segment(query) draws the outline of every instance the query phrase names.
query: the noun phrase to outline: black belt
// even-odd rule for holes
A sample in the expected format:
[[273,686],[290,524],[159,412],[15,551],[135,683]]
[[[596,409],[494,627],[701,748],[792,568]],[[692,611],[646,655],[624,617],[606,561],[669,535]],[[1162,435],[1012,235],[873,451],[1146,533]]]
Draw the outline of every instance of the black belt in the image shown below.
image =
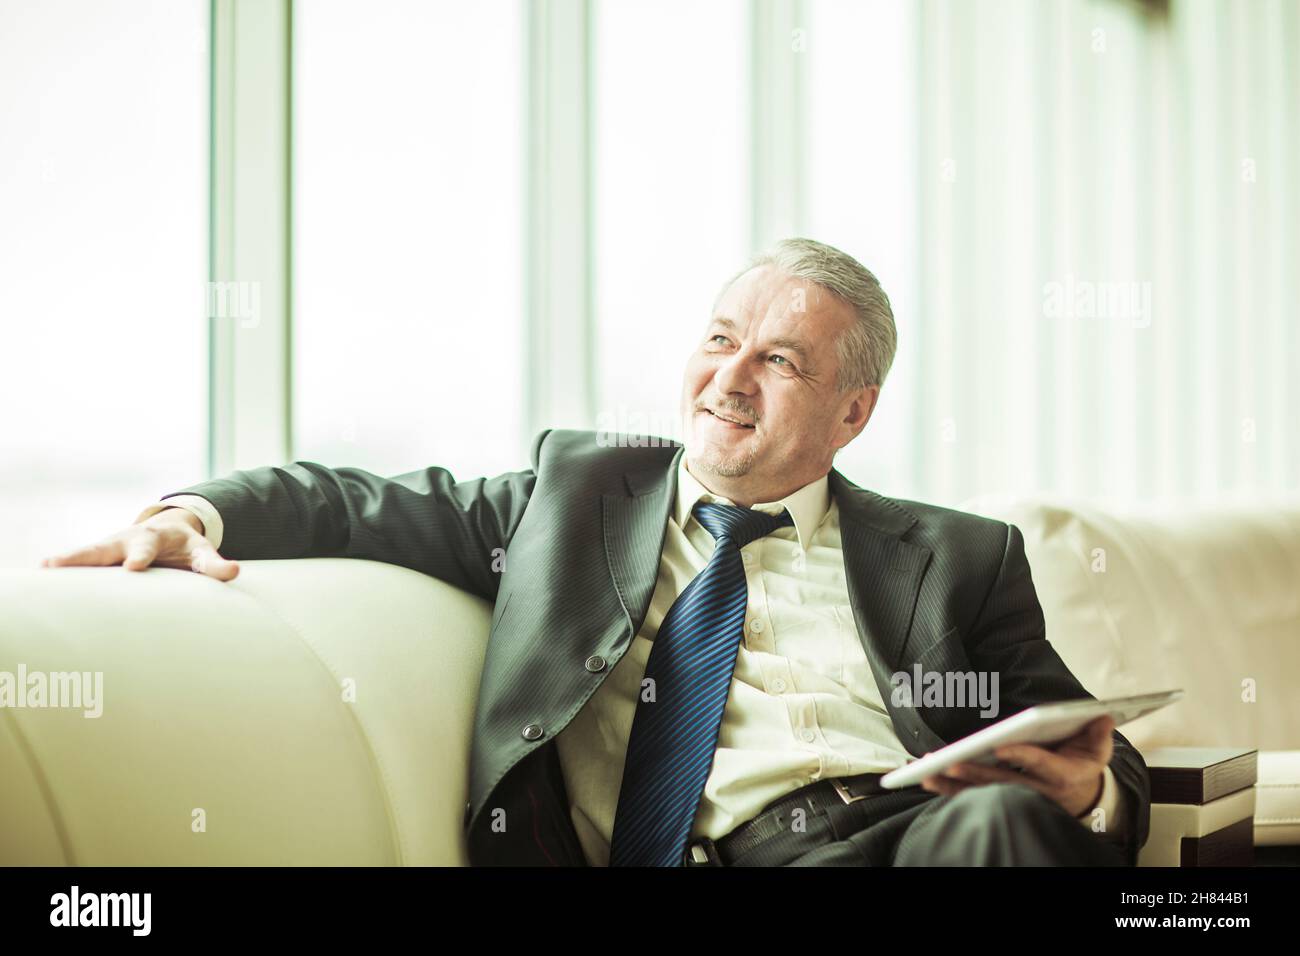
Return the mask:
[[884,773],[867,773],[849,777],[832,778],[815,782],[792,792],[766,806],[757,816],[716,840],[707,837],[688,841],[684,861],[686,866],[730,865],[734,860],[778,833],[789,832],[791,814],[796,809],[812,810],[816,814],[828,803],[841,802],[846,805],[877,793],[888,792],[878,784]]

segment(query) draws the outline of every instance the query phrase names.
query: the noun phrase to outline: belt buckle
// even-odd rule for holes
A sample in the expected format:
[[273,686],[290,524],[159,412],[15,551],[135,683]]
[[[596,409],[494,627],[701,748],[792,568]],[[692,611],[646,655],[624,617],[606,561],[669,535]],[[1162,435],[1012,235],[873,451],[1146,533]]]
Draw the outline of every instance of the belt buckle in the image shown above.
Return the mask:
[[866,799],[869,794],[865,794],[853,796],[839,778],[832,778],[830,782],[835,791],[846,805],[853,802]]
[[707,836],[689,843],[684,854],[684,866],[724,866],[723,862],[716,848],[715,841]]

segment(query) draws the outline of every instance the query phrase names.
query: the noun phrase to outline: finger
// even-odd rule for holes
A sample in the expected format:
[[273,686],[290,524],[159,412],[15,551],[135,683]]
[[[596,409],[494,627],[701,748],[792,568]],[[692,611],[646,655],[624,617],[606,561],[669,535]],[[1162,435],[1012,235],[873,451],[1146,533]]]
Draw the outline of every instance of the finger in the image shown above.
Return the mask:
[[1094,728],[1094,738],[1092,742],[1091,751],[1101,763],[1108,763],[1113,753],[1114,743],[1113,733],[1115,726],[1114,719],[1107,715],[1097,722]]
[[1086,749],[1090,748],[1095,730],[1097,721],[1093,720],[1086,724],[1070,736],[1059,741],[1052,745],[1052,749],[1059,751],[1070,749]]
[[1035,778],[1030,773],[1020,773],[982,765],[962,764],[948,770],[949,774],[957,770],[957,776],[971,786],[976,786],[1003,783],[1019,784],[1030,788],[1059,803],[1060,788],[1053,785],[1049,782]]
[[222,557],[215,549],[207,545],[201,545],[194,548],[191,555],[191,570],[225,581],[233,580],[239,574],[239,566],[237,562]]
[[1018,744],[1006,745],[995,750],[996,756],[1023,768],[1031,775],[1054,786],[1062,786],[1069,780],[1071,760],[1043,748],[1032,745]]
[[1091,728],[1094,739],[1097,743],[1102,743],[1109,739],[1115,728],[1115,723],[1113,718],[1109,715],[1106,715],[1094,722]]
[[122,543],[118,541],[107,541],[101,543],[62,554],[47,557],[42,563],[44,567],[83,566],[102,566],[120,563],[123,557]]
[[963,781],[976,783],[1015,782],[1029,783],[1033,779],[1029,774],[1001,768],[984,766],[976,764],[960,764],[948,769],[947,773]]
[[962,787],[966,784],[951,773],[952,767],[947,770],[938,772],[923,779],[922,786],[928,784],[932,787],[945,785]]
[[1072,741],[1083,742],[1097,739],[1100,734],[1108,732],[1111,728],[1108,724],[1112,719],[1107,715],[1103,715],[1090,721],[1067,740]]
[[1105,763],[1109,761],[1113,744],[1111,733],[1114,728],[1114,721],[1108,714],[1089,722],[1079,733],[1055,746],[1055,752],[1066,757],[1088,759]]
[[151,530],[143,529],[138,533],[132,535],[125,547],[125,558],[122,565],[127,569],[137,571],[147,569],[157,556],[160,543],[159,535]]
[[960,792],[972,784],[949,778],[943,775],[936,775],[923,779],[922,784],[923,789],[934,792],[944,796],[950,796]]

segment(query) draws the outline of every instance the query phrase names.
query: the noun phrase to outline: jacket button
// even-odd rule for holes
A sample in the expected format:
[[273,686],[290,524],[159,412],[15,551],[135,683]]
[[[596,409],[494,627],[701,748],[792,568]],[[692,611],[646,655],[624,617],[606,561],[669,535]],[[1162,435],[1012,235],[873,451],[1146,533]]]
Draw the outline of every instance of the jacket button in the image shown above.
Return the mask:
[[536,740],[543,736],[544,732],[542,727],[538,724],[529,724],[522,730],[522,736],[528,740]]
[[598,655],[594,655],[586,659],[585,666],[588,671],[594,673],[602,671],[606,667],[606,662],[604,658]]

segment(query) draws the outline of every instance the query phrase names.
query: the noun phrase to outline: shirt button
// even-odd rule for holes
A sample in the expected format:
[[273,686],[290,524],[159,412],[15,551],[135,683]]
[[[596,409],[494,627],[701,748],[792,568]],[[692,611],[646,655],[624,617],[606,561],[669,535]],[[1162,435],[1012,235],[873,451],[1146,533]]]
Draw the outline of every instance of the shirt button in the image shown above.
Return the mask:
[[775,678],[772,683],[772,688],[776,693],[780,693],[784,691],[786,687],[784,680],[780,678]]
[[585,666],[588,671],[594,673],[602,671],[605,668],[606,662],[604,658],[598,655],[594,655],[586,659]]
[[805,728],[800,733],[800,737],[806,742],[812,742],[816,736],[813,730]]
[[742,552],[742,556],[743,562],[746,566],[752,566],[754,561],[754,557],[751,553],[747,552]]
[[761,633],[764,629],[764,622],[760,619],[756,619],[750,624],[751,630],[755,633]]
[[533,723],[528,725],[523,728],[522,735],[526,740],[536,740],[543,736],[544,732],[542,727],[538,724]]

